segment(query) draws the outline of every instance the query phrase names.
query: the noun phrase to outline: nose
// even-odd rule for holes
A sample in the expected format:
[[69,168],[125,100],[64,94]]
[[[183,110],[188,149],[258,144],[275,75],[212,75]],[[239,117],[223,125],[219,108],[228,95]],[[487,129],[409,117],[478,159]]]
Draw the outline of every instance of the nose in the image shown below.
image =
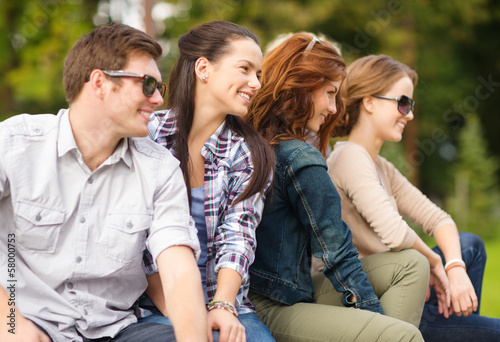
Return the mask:
[[157,107],[161,106],[164,102],[164,100],[159,90],[157,89],[156,89],[152,96],[151,95],[148,99],[148,101],[156,107]]
[[261,89],[261,84],[259,80],[259,78],[256,73],[255,75],[253,75],[249,81],[248,85],[249,85],[252,89],[257,90]]
[[413,110],[412,110],[407,114],[403,116],[408,120],[406,121],[410,121],[414,119],[414,117]]
[[335,98],[332,98],[334,99],[329,101],[328,110],[331,115],[332,113],[332,115],[337,113],[337,110]]

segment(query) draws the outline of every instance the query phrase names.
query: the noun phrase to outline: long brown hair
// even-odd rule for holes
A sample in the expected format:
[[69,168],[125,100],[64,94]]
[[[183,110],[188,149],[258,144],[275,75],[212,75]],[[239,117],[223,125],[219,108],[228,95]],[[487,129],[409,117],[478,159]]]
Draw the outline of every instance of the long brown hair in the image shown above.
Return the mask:
[[388,91],[397,81],[406,76],[410,78],[415,88],[418,78],[417,73],[406,65],[393,59],[392,57],[385,55],[370,55],[358,59],[349,65],[347,69],[347,76],[341,88],[341,93],[346,105],[346,113],[339,123],[334,129],[333,136],[344,136],[349,134],[359,117],[360,108],[363,98],[374,95],[382,95]]
[[[329,41],[320,41],[309,33],[296,33],[268,53],[263,62],[261,82],[262,88],[251,103],[247,120],[251,124],[272,144],[277,144],[279,140],[289,140],[294,139],[307,140],[309,136],[305,126],[314,114],[314,103],[312,99],[312,92],[322,87],[325,83],[335,81],[342,81],[345,76],[346,65],[335,47]],[[317,133],[316,147],[325,155],[328,145],[331,130],[344,112],[344,107],[339,92],[336,96],[337,110],[336,115],[330,115]],[[305,123],[294,129],[294,123]]]
[[[256,36],[246,28],[227,21],[214,21],[200,25],[178,39],[179,55],[176,61],[169,79],[168,108],[174,112],[178,131],[174,138],[174,152],[180,163],[188,190],[188,196],[191,203],[190,184],[190,160],[187,139],[192,126],[195,108],[195,89],[196,85],[195,64],[200,57],[205,57],[211,62],[216,62],[223,56],[230,51],[230,43],[235,40],[243,38],[250,39],[260,46],[259,42]],[[227,127],[244,138],[249,147],[254,169],[249,184],[243,193],[238,196],[234,203],[237,203],[264,189],[274,168],[274,154],[268,143],[249,125],[240,118],[233,115],[227,115],[225,121]]]

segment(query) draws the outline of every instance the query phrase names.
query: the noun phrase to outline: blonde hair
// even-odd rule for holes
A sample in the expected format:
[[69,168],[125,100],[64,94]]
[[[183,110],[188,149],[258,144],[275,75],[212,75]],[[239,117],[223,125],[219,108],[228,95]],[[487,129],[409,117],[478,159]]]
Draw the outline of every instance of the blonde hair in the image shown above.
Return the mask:
[[392,57],[385,55],[369,55],[353,62],[347,69],[347,76],[341,88],[341,93],[346,109],[346,113],[332,133],[333,136],[341,137],[350,134],[351,130],[358,120],[360,108],[363,98],[374,95],[380,95],[386,92],[399,80],[403,77],[409,77],[415,87],[418,80],[418,76],[416,72],[406,65],[393,59]]

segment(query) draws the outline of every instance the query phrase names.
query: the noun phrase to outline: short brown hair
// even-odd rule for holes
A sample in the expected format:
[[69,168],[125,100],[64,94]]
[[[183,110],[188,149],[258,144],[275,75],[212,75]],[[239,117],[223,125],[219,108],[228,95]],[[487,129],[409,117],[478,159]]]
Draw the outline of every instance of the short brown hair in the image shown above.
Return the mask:
[[113,70],[118,70],[125,67],[131,54],[135,53],[148,55],[157,61],[162,56],[162,49],[160,45],[144,32],[123,24],[110,23],[106,25],[100,26],[78,40],[74,45],[68,54],[65,61],[63,75],[63,82],[67,100],[70,104],[77,98],[81,91],[91,72],[96,69]]
[[[334,45],[325,40],[318,42],[315,37],[310,34],[301,32],[293,35],[268,52],[263,62],[261,81],[262,87],[251,103],[249,109],[248,120],[272,145],[281,140],[300,139],[305,141],[308,137],[308,132],[305,127],[305,123],[312,118],[314,111],[314,104],[311,93],[323,86],[328,82],[344,80],[346,65]],[[328,145],[330,133],[335,124],[344,112],[343,103],[338,92],[336,96],[337,108],[337,113],[328,117],[317,133],[318,137],[316,147],[325,155]],[[294,123],[303,122],[304,126],[294,128]],[[306,51],[307,46],[311,46],[310,50]]]
[[349,134],[359,117],[360,106],[364,97],[375,95],[382,95],[388,91],[397,81],[406,76],[410,78],[415,88],[418,80],[417,73],[412,69],[406,65],[393,59],[392,57],[385,55],[369,55],[356,60],[347,69],[347,76],[341,88],[341,94],[346,106],[346,114],[341,120],[334,130],[333,135],[341,137]]

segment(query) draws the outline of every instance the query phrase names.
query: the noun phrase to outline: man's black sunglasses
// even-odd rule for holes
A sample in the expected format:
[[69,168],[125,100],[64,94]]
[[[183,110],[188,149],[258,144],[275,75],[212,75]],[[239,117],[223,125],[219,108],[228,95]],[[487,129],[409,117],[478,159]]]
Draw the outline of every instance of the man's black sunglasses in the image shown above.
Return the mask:
[[387,96],[374,95],[374,97],[382,99],[392,100],[397,101],[398,105],[398,110],[401,114],[406,115],[411,111],[413,112],[415,103],[415,101],[409,97],[405,95],[402,95],[402,96],[398,98],[386,97]]
[[167,87],[165,83],[159,82],[153,77],[148,75],[128,72],[123,70],[102,70],[104,74],[105,74],[111,77],[123,77],[142,78],[143,82],[143,87],[142,89],[145,96],[150,97],[154,94],[155,90],[158,89],[162,97],[164,97],[166,92]]

